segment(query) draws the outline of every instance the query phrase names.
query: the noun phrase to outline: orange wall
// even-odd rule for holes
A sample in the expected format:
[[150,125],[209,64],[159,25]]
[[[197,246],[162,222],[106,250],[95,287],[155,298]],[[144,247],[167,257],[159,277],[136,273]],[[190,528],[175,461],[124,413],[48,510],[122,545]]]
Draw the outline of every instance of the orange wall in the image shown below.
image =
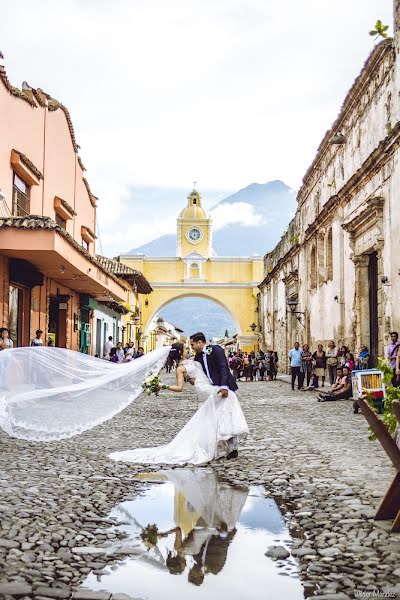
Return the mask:
[[[81,225],[88,227],[96,234],[96,209],[92,206],[89,195],[83,180],[83,172],[77,159],[65,113],[59,108],[53,112],[39,105],[35,108],[22,99],[11,95],[0,77],[0,189],[6,196],[6,202],[10,212],[12,208],[12,168],[10,164],[11,149],[15,149],[26,155],[44,176],[39,185],[31,187],[31,214],[48,216],[55,220],[54,197],[58,196],[67,202],[78,214],[73,220],[67,221],[67,230],[81,245]],[[90,252],[95,254],[95,245],[90,243]]]

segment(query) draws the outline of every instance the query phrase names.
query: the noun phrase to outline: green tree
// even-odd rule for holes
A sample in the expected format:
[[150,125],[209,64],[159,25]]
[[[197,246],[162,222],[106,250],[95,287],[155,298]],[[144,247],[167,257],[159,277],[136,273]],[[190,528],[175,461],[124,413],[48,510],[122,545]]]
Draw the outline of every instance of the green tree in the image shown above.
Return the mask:
[[224,336],[226,338],[230,337],[229,336],[228,331],[226,328]]

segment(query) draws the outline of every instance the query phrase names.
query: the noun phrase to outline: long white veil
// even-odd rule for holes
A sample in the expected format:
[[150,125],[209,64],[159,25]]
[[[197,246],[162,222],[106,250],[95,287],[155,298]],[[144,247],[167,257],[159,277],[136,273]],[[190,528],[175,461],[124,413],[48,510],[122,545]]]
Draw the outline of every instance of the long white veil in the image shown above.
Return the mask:
[[107,421],[122,410],[141,394],[143,382],[148,372],[158,373],[165,362],[171,347],[164,347],[128,363],[113,363],[77,352],[65,349],[44,347],[26,347],[0,351],[0,427],[10,436],[31,441],[54,441],[72,437]]

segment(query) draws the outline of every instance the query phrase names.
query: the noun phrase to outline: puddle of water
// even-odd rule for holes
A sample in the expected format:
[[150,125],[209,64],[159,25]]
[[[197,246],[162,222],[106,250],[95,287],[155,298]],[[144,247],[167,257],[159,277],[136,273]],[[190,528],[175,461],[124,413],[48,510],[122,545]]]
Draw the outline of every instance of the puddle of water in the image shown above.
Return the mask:
[[303,589],[298,578],[296,562],[291,558],[276,562],[264,555],[270,545],[288,546],[291,536],[275,500],[265,497],[262,487],[236,488],[218,480],[214,471],[207,469],[174,469],[139,476],[141,480],[154,482],[142,495],[118,505],[108,515],[118,522],[111,530],[126,533],[128,537],[114,546],[112,550],[117,553],[127,546],[136,553],[107,568],[104,575],[89,574],[81,586],[97,591],[102,590],[112,593],[123,593],[147,600],[197,599],[218,600],[223,596],[233,600],[274,600],[281,598],[296,600],[304,597]]

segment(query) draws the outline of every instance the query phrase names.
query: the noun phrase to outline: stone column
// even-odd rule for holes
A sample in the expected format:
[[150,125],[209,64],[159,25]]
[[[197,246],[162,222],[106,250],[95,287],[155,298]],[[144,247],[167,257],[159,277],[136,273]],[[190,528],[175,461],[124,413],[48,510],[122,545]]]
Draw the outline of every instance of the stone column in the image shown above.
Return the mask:
[[351,349],[357,352],[361,344],[366,344],[369,349],[370,343],[369,305],[369,276],[368,271],[369,259],[368,255],[360,255],[352,258],[355,268],[355,319],[356,317],[355,330],[356,335],[355,344],[355,348]]

